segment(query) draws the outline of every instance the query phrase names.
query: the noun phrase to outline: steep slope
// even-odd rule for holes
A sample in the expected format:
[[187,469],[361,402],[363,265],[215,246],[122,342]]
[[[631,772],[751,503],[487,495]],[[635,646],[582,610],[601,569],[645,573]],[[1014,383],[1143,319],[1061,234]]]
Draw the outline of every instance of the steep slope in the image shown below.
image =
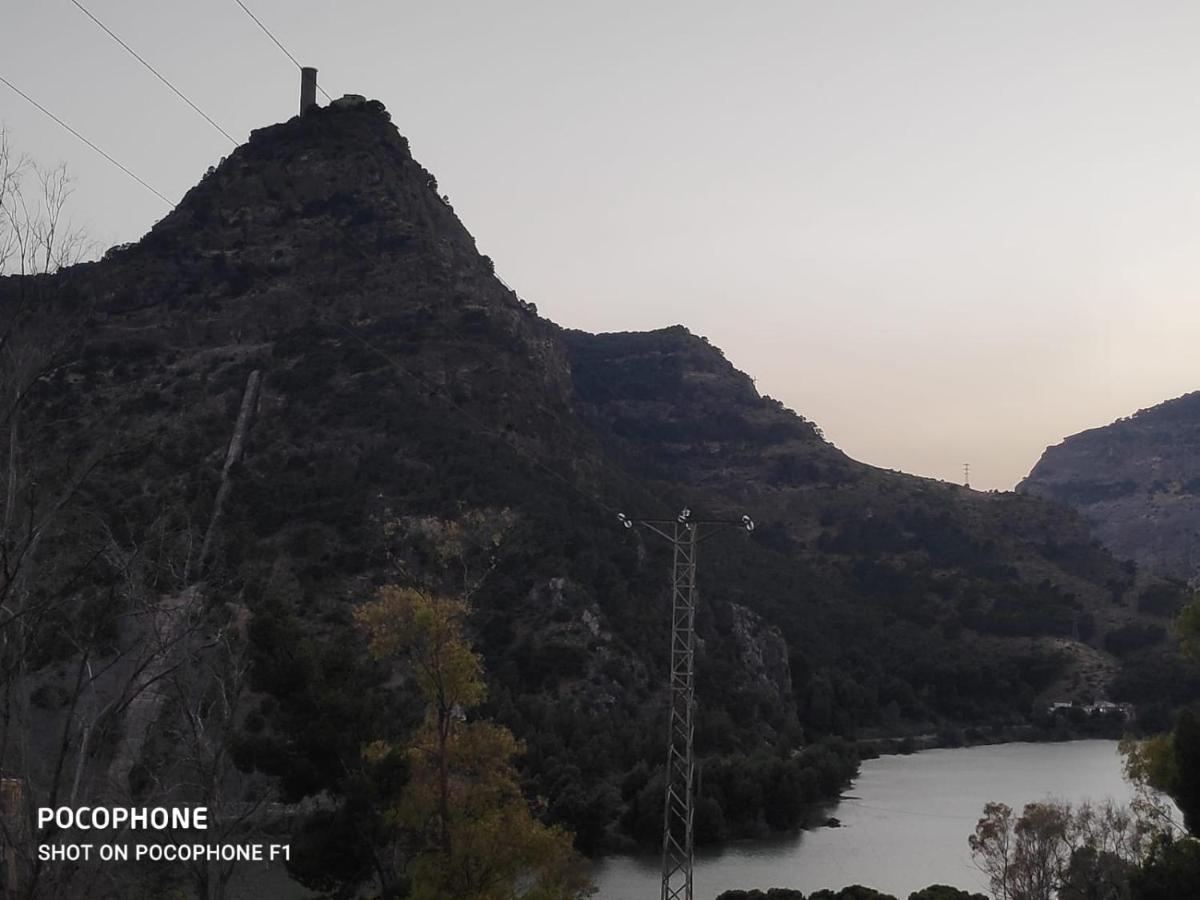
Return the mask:
[[[709,839],[795,824],[801,802],[830,794],[854,766],[853,752],[836,742],[797,756],[789,751],[825,736],[1024,722],[1045,698],[1152,695],[1159,687],[1105,649],[1139,622],[1127,599],[1142,588],[1069,511],[1031,497],[980,493],[861,465],[826,443],[815,426],[764,397],[711,346],[679,327],[645,334],[589,335],[557,329],[503,286],[379,104],[321,111],[255,132],[142,241],[50,278],[0,280],[0,303],[13,332],[5,386],[28,384],[8,435],[20,463],[12,499],[38,523],[29,602],[46,601],[24,663],[48,698],[63,693],[82,659],[116,657],[173,596],[194,598],[186,610],[216,645],[233,634],[249,648],[250,685],[221,732],[242,769],[272,776],[286,801],[322,793],[362,799],[361,747],[380,737],[403,737],[413,718],[403,685],[365,658],[350,610],[389,580],[471,597],[491,683],[490,711],[526,739],[529,788],[592,849],[622,833],[653,839],[661,825],[654,771],[660,760],[666,549],[616,525],[615,512],[672,514],[681,506],[756,516],[760,529],[704,544],[697,742],[702,755],[735,759],[705,778],[713,808],[698,826]],[[119,789],[138,796],[178,778],[178,704],[165,703],[135,736],[140,762],[120,765]],[[87,754],[68,747],[63,771],[102,771],[129,754],[129,725],[112,703]],[[39,733],[53,735],[67,703],[39,705]],[[164,646],[151,662],[167,673],[194,660]],[[255,408],[241,439],[232,437],[243,406]]]
[[[645,334],[565,334],[581,413],[622,463],[676,497],[706,497],[728,511],[751,510],[760,524],[756,540],[787,559],[788,577],[767,563],[753,575],[757,601],[783,629],[802,672],[814,667],[836,684],[851,658],[856,682],[877,685],[899,678],[940,711],[968,719],[988,709],[1012,709],[1015,696],[1088,697],[1108,693],[1119,664],[1107,651],[1162,642],[1162,628],[1128,607],[1142,589],[1128,570],[1097,544],[1083,521],[1063,507],[1012,493],[980,492],[856,463],[824,440],[815,426],[758,392],[707,341],[676,328]],[[856,636],[849,643],[830,622],[851,619]],[[1142,693],[1120,678],[1114,692],[1127,700]],[[1149,594],[1176,597],[1177,588],[1155,584]],[[899,704],[907,716],[915,712],[912,702]],[[788,590],[778,590],[779,578],[787,578]]]
[[1149,572],[1186,579],[1194,577],[1200,569],[1200,418],[1200,391],[1176,398],[1103,427],[1087,430],[1047,449],[1017,491],[1050,498],[1077,508],[1098,536],[1117,556],[1132,559]]

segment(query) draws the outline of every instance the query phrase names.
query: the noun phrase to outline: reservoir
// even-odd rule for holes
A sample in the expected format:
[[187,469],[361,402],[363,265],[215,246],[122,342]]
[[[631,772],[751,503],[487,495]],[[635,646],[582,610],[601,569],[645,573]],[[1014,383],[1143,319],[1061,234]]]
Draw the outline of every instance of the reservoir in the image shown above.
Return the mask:
[[[1110,797],[1127,804],[1134,794],[1124,778],[1115,740],[1085,740],[1060,743],[1020,743],[927,751],[905,756],[887,756],[863,762],[858,778],[828,811],[843,823],[841,828],[822,828],[760,841],[733,843],[718,849],[697,851],[694,870],[695,900],[711,900],[724,890],[783,887],[809,892],[861,883],[904,899],[913,891],[937,882],[988,894],[987,880],[972,864],[967,840],[988,801],[1004,802],[1018,813],[1025,804],[1052,797],[1077,803],[1086,799],[1097,801]],[[594,871],[599,900],[649,900],[660,895],[660,858],[654,857],[609,857],[597,861]]]

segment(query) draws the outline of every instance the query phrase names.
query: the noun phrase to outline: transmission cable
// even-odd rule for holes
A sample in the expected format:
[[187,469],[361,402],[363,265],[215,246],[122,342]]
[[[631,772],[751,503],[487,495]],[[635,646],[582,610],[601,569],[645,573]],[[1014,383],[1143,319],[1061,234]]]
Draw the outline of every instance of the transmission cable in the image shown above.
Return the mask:
[[234,145],[238,146],[239,142],[178,89],[131,47],[103,23],[77,0],[70,0],[73,4],[163,83]]
[[[250,10],[242,0],[234,0],[258,26],[276,45],[288,58],[294,64],[303,72],[304,67],[298,61],[251,10]],[[315,86],[325,97],[328,101],[332,102],[332,98],[319,83]]]
[[1,75],[0,81],[62,127],[141,185],[172,207],[175,205],[165,196],[129,169],[81,134],[26,93],[18,88]]

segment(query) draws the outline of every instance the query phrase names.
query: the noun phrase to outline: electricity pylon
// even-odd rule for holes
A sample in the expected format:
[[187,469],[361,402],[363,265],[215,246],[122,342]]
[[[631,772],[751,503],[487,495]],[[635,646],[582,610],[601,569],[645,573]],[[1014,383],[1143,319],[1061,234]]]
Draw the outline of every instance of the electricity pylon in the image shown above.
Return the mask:
[[712,527],[740,526],[751,532],[755,525],[748,515],[739,520],[692,520],[686,507],[674,520],[631,519],[621,512],[617,516],[627,529],[637,523],[668,541],[673,545],[672,608],[669,666],[670,689],[663,839],[661,900],[693,900],[694,758],[693,754],[694,672],[694,649],[697,552],[701,525]]

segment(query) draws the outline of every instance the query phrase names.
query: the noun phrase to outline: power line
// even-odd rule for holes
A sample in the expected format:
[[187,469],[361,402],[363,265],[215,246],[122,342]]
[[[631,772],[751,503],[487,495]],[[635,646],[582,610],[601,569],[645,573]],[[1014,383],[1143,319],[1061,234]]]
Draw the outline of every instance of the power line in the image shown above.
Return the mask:
[[187,97],[141,56],[97,18],[77,0],[70,0],[73,4],[152,73],[165,85],[232,143],[237,146],[239,142]]
[[[298,61],[251,10],[240,0],[234,0],[258,26],[276,45],[288,58],[298,68],[302,70],[304,68]],[[317,88],[325,97],[328,100],[332,102],[332,98],[318,82]]]
[[126,174],[173,208],[174,204],[165,196],[80,133],[2,76],[0,76],[0,81],[39,110]]

